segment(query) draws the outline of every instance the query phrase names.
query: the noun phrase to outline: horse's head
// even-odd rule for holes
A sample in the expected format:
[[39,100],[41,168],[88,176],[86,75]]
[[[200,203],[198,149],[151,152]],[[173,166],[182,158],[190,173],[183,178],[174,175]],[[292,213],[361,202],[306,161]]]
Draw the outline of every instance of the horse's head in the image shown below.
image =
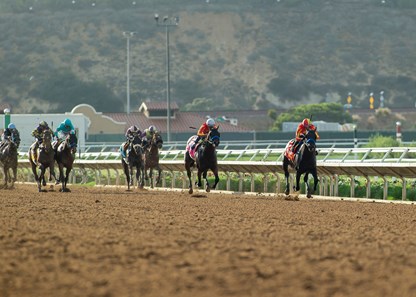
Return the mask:
[[161,149],[163,145],[163,140],[161,134],[159,132],[155,132],[153,136],[151,142],[153,143],[151,144],[155,146],[159,149]]
[[21,140],[20,137],[19,133],[15,130],[13,130],[11,134],[10,140],[15,146],[19,146]]
[[215,147],[218,147],[220,143],[220,133],[218,130],[219,127],[216,127],[211,129],[207,136],[207,140],[206,138],[207,143],[208,143]]
[[46,151],[50,149],[48,148],[51,148],[52,136],[52,132],[49,130],[45,130],[42,135],[42,146]]
[[50,130],[45,130],[42,135],[42,138],[43,142],[51,142],[52,138],[52,134]]
[[132,147],[132,151],[134,151],[134,153],[138,156],[142,156],[143,152],[143,148],[141,144],[142,143],[136,143],[134,144],[133,142]]
[[306,148],[310,151],[312,151],[316,149],[316,141],[317,137],[316,130],[309,130],[306,135],[305,140],[305,144]]
[[76,134],[72,134],[70,133],[66,138],[65,143],[66,141],[66,146],[70,148],[72,154],[76,153],[77,145],[78,140]]
[[136,145],[137,144],[141,145],[142,144],[142,140],[140,136],[136,133],[135,135],[134,133],[133,139],[131,141],[132,145]]

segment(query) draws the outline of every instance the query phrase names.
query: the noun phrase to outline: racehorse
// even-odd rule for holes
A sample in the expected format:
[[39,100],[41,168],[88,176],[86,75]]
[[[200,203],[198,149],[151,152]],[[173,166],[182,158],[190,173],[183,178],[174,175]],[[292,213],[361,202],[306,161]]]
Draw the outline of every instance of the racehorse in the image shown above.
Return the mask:
[[[2,163],[4,175],[4,184],[0,188],[9,189],[14,189],[14,184],[17,178],[18,153],[17,151],[18,143],[20,143],[20,138],[18,134],[12,132],[11,137],[4,139],[4,143],[0,152],[0,162]],[[10,168],[13,175],[13,179],[10,173]],[[10,185],[7,184],[10,183]]]
[[[156,132],[153,135],[147,147],[144,152],[144,164],[145,180],[148,180],[150,176],[150,185],[153,189],[153,169],[157,169],[158,173],[158,176],[155,184],[159,184],[161,175],[161,169],[159,165],[159,149],[162,149],[163,141],[160,133]],[[147,172],[149,169],[149,175]]]
[[[57,180],[54,170],[55,160],[55,153],[51,143],[52,139],[52,133],[49,129],[43,132],[42,139],[42,144],[38,147],[36,153],[33,144],[29,150],[29,158],[34,176],[38,186],[39,192],[42,192],[42,185],[46,186],[45,172],[48,167],[50,170],[50,181],[52,176]],[[40,170],[40,174],[38,176],[37,168],[38,166]]]
[[[70,192],[70,190],[67,186],[69,175],[73,167],[73,163],[75,159],[75,157],[77,146],[77,142],[78,142],[76,134],[68,134],[62,143],[58,147],[56,151],[55,159],[58,165],[59,171],[59,182],[61,182],[61,187],[60,192]],[[67,169],[64,175],[64,168]]]
[[211,189],[215,189],[219,181],[218,170],[218,165],[216,151],[216,147],[218,147],[220,143],[220,132],[218,131],[218,127],[211,129],[207,136],[197,148],[195,155],[195,159],[192,158],[190,154],[191,146],[194,142],[197,136],[195,135],[188,139],[186,151],[185,156],[185,167],[189,181],[189,194],[192,194],[193,192],[191,177],[191,169],[196,163],[197,169],[197,173],[198,179],[197,183],[195,183],[198,187],[202,187],[201,178],[201,174],[206,182],[206,192],[209,192],[211,188],[208,181],[207,177],[207,173],[209,169],[212,171],[215,177],[215,182]]
[[[300,178],[303,173],[304,175],[304,180],[306,187],[307,197],[311,198],[313,193],[316,191],[318,182],[317,172],[316,153],[316,143],[317,135],[315,130],[309,130],[302,142],[298,147],[299,154],[298,156],[299,160],[297,162],[299,166],[296,166],[295,156],[291,150],[294,143],[294,139],[288,142],[285,150],[283,164],[283,169],[285,174],[286,180],[286,185],[285,194],[289,195],[290,191],[289,186],[289,172],[288,167],[290,166],[296,170],[296,185],[293,187],[296,192],[300,190]],[[308,181],[308,174],[312,174],[314,181],[314,186],[312,190],[310,187]]]
[[[127,150],[127,156],[122,158],[122,163],[124,172],[126,176],[128,188],[128,191],[130,191],[130,188],[133,184],[133,176],[134,168],[136,168],[136,178],[139,186],[142,188],[144,187],[144,167],[143,152],[141,144],[142,142],[139,136],[135,135],[132,141],[131,141]],[[123,143],[120,149],[121,150],[125,143]]]

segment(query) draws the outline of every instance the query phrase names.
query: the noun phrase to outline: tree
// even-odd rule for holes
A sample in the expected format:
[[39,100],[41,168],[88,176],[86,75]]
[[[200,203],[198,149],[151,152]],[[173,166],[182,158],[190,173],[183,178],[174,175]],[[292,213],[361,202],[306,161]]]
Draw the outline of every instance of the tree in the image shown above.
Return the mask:
[[119,112],[123,110],[123,104],[120,99],[115,96],[111,90],[111,89],[101,82],[85,82],[78,79],[70,70],[64,69],[50,75],[32,91],[31,95],[44,101],[56,104],[57,102],[58,106],[54,112],[64,112],[69,111],[75,106],[82,103],[90,104],[102,112]]
[[290,109],[286,112],[280,114],[277,118],[273,125],[273,130],[281,130],[283,122],[301,122],[305,118],[309,118],[313,121],[321,120],[322,121],[344,123],[352,122],[352,117],[349,113],[344,110],[342,105],[338,103],[318,103],[320,104],[315,104],[299,105]]

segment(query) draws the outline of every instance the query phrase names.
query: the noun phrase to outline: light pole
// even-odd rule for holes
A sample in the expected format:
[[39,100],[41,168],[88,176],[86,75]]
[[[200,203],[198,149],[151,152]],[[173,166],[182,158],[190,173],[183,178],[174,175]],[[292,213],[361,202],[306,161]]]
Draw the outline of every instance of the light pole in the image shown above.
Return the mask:
[[126,70],[127,84],[126,88],[127,98],[127,104],[126,111],[128,115],[130,112],[130,38],[134,36],[137,33],[135,32],[124,31],[123,34],[127,41],[126,47],[127,49],[127,61]]
[[171,138],[170,119],[170,66],[169,43],[169,28],[175,26],[177,26],[179,22],[179,17],[169,18],[171,17],[165,16],[164,16],[162,20],[159,19],[159,15],[157,14],[154,16],[157,26],[163,26],[165,27],[166,35],[166,87],[167,109],[167,142],[170,142]]

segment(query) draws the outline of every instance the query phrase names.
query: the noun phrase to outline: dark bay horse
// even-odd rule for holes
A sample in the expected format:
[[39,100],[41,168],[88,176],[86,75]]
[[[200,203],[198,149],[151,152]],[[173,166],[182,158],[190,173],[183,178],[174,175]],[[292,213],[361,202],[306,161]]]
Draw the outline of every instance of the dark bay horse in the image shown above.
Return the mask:
[[[34,146],[32,145],[29,150],[29,158],[34,176],[38,186],[39,192],[42,192],[42,185],[46,186],[45,172],[48,167],[50,170],[50,174],[57,180],[54,170],[55,160],[55,152],[51,145],[52,139],[52,132],[49,130],[45,130],[42,136],[42,144],[35,150]],[[40,174],[38,174],[37,170],[38,166],[40,170]]]
[[[161,170],[159,163],[159,149],[161,149],[163,145],[163,141],[160,133],[156,132],[153,136],[144,152],[144,164],[145,180],[148,180],[150,177],[150,185],[153,189],[153,169],[157,169],[158,173],[158,178],[157,176],[156,184],[160,184]],[[147,172],[149,169],[149,175]]]
[[[56,152],[55,159],[58,165],[59,171],[59,177],[58,181],[61,182],[61,187],[60,192],[70,192],[70,190],[67,186],[69,175],[73,167],[73,163],[75,159],[75,156],[77,148],[77,142],[78,142],[76,134],[68,134],[65,139],[58,147]],[[66,172],[64,174],[64,168],[66,168]]]
[[201,145],[197,149],[194,160],[189,153],[189,145],[197,136],[192,136],[188,141],[187,150],[185,154],[185,167],[189,181],[189,194],[192,194],[193,192],[191,177],[191,168],[196,164],[197,168],[197,172],[198,180],[196,184],[198,187],[202,187],[201,179],[201,175],[205,179],[206,183],[206,191],[209,192],[211,188],[208,181],[207,177],[207,173],[209,169],[212,171],[215,177],[215,182],[211,189],[215,189],[219,181],[218,170],[218,165],[216,151],[216,147],[218,147],[220,143],[220,132],[218,131],[218,127],[211,129],[207,136],[203,141]]
[[[313,193],[316,191],[318,182],[317,172],[316,153],[316,144],[317,134],[315,130],[309,130],[302,142],[298,147],[299,155],[298,168],[296,171],[296,185],[293,187],[295,191],[300,191],[300,178],[303,173],[304,175],[304,180],[306,187],[307,197],[311,198]],[[291,151],[294,142],[293,138],[287,145],[285,151],[283,163],[283,169],[285,174],[286,180],[286,186],[285,193],[287,196],[290,192],[289,181],[289,171],[288,167],[296,168],[296,166],[293,154]],[[310,173],[313,177],[314,181],[314,186],[312,190],[310,187],[308,181],[308,176]]]
[[[20,142],[20,138],[18,134],[12,132],[11,138],[3,139],[4,143],[0,152],[0,163],[2,164],[4,175],[4,184],[0,188],[9,189],[14,189],[14,184],[17,178],[18,153],[17,148]],[[9,173],[11,169],[13,176]],[[10,183],[10,185],[7,184]]]
[[[136,177],[139,187],[142,188],[144,187],[144,165],[143,150],[141,145],[142,143],[140,136],[136,135],[131,142],[127,150],[127,156],[122,158],[122,163],[124,172],[126,176],[128,188],[128,191],[130,191],[130,186],[133,186],[134,168],[136,169]],[[124,143],[121,145],[124,146]]]

